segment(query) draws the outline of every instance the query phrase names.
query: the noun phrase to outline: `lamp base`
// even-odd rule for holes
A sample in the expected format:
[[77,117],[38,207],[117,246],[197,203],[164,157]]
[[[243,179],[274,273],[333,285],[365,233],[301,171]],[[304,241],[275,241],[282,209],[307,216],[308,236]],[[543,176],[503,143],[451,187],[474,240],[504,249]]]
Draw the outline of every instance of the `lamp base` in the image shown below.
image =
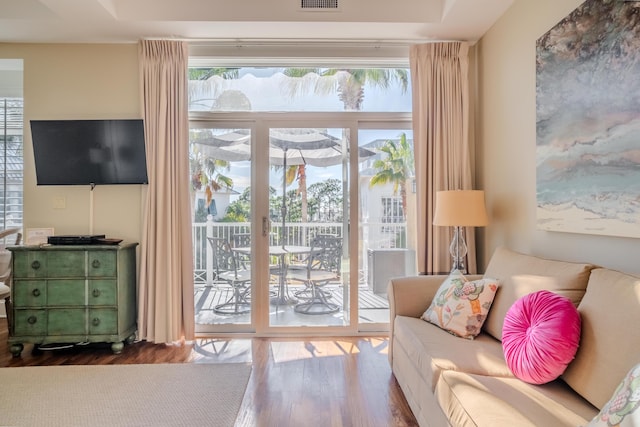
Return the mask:
[[452,268],[451,272],[458,270],[465,275],[467,273],[466,268],[464,261],[465,257],[467,253],[467,246],[464,238],[464,234],[463,228],[459,226],[454,226],[454,235],[450,247],[450,252],[453,259],[452,264]]
[[461,260],[458,261],[454,260],[452,266],[451,273],[458,271],[463,274],[466,274],[467,272],[466,268],[463,261]]

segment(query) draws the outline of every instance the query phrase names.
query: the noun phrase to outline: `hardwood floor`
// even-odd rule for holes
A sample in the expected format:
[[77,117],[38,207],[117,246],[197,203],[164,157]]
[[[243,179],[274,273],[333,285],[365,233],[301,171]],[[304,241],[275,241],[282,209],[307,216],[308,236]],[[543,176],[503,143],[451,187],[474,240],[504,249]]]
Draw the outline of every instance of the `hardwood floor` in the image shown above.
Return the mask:
[[33,351],[33,345],[26,345],[20,358],[15,358],[8,352],[6,319],[0,319],[0,367],[53,365],[175,363],[251,363],[253,369],[235,427],[308,426],[361,426],[365,427],[418,426],[391,371],[387,359],[388,341],[386,337],[354,337],[294,339],[268,338],[238,339],[199,339],[193,344],[178,346],[138,342],[125,346],[121,355],[112,355],[109,345],[93,345],[85,347],[52,351]]

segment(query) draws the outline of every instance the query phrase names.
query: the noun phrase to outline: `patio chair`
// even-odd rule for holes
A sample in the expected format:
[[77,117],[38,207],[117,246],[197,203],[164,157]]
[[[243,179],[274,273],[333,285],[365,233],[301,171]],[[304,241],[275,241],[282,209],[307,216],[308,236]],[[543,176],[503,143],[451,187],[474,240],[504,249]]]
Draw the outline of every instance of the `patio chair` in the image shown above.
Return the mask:
[[[239,233],[231,235],[231,241],[233,248],[247,247],[251,247],[251,234],[247,233]],[[249,268],[250,264],[250,256],[247,254],[237,254],[238,263],[241,268]]]
[[239,268],[238,261],[236,255],[232,249],[230,244],[225,238],[207,238],[213,250],[213,256],[216,281],[221,281],[228,284],[232,290],[232,295],[223,303],[213,307],[214,312],[222,314],[240,314],[249,312],[251,307],[249,299],[251,275],[251,270],[246,268]]
[[4,300],[5,304],[8,325],[11,329],[11,310],[10,291],[12,271],[11,266],[11,252],[5,249],[5,245],[9,241],[9,245],[18,245],[21,243],[22,235],[19,228],[12,228],[0,232],[0,241],[6,243],[0,246],[0,300]]
[[[231,236],[231,240],[233,248],[251,247],[251,233],[238,233]],[[239,267],[241,269],[250,269],[251,258],[249,254],[243,253],[236,253]],[[270,264],[269,268],[270,276],[270,283],[274,284],[278,281],[273,277],[277,277],[281,272],[281,267],[277,264]],[[276,291],[270,290],[270,295],[275,295]]]
[[250,247],[251,245],[251,234],[249,233],[238,233],[232,235],[231,240],[233,247]]
[[[289,273],[300,272],[300,270],[306,271],[307,270],[310,254],[301,259],[294,260],[288,264],[287,268]],[[324,241],[327,241],[326,237],[330,238],[327,240],[330,241],[338,236],[331,234],[318,234],[313,238],[311,240],[311,247],[320,248],[322,247]],[[305,283],[306,286],[302,289],[294,292],[294,297],[307,300],[313,297],[313,291],[312,287],[309,283]],[[318,291],[324,292],[325,298],[332,298],[332,293],[319,288]]]
[[307,287],[310,295],[305,301],[295,305],[294,310],[299,313],[306,314],[327,314],[336,312],[340,309],[339,305],[328,301],[329,293],[321,288],[329,283],[340,280],[342,253],[342,239],[336,236],[324,235],[318,235],[312,240],[311,251],[307,259],[306,267],[304,269],[294,268],[290,270],[287,277],[291,280],[303,282]]

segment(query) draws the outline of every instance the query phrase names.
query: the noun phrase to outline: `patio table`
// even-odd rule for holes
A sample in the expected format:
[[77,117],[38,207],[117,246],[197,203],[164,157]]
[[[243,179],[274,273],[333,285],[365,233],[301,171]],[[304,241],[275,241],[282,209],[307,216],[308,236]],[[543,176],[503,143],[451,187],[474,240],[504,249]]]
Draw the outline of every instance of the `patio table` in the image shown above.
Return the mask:
[[[269,256],[278,256],[279,272],[278,294],[270,299],[270,303],[274,305],[288,305],[297,304],[298,300],[288,295],[288,289],[286,281],[286,277],[288,265],[286,259],[286,255],[299,255],[311,253],[312,248],[308,246],[286,245],[284,247],[279,245],[277,246],[269,246]],[[238,247],[232,249],[240,254],[251,255],[251,247]]]

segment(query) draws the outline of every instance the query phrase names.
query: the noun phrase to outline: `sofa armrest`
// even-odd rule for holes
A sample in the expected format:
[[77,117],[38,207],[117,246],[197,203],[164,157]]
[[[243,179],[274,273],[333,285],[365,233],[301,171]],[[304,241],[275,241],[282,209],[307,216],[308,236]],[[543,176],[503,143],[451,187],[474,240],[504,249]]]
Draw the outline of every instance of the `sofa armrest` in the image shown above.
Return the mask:
[[[393,353],[392,349],[393,343],[394,325],[396,316],[405,316],[419,318],[429,306],[441,284],[449,275],[421,275],[416,276],[392,278],[389,282],[387,291],[390,311],[389,340],[389,361],[392,362]],[[469,280],[474,280],[482,278],[481,274],[464,276]]]
[[420,275],[422,276],[403,277],[393,278],[389,281],[388,288],[388,295],[390,310],[390,322],[398,315],[413,317],[420,317],[430,304],[439,287],[448,275]]

